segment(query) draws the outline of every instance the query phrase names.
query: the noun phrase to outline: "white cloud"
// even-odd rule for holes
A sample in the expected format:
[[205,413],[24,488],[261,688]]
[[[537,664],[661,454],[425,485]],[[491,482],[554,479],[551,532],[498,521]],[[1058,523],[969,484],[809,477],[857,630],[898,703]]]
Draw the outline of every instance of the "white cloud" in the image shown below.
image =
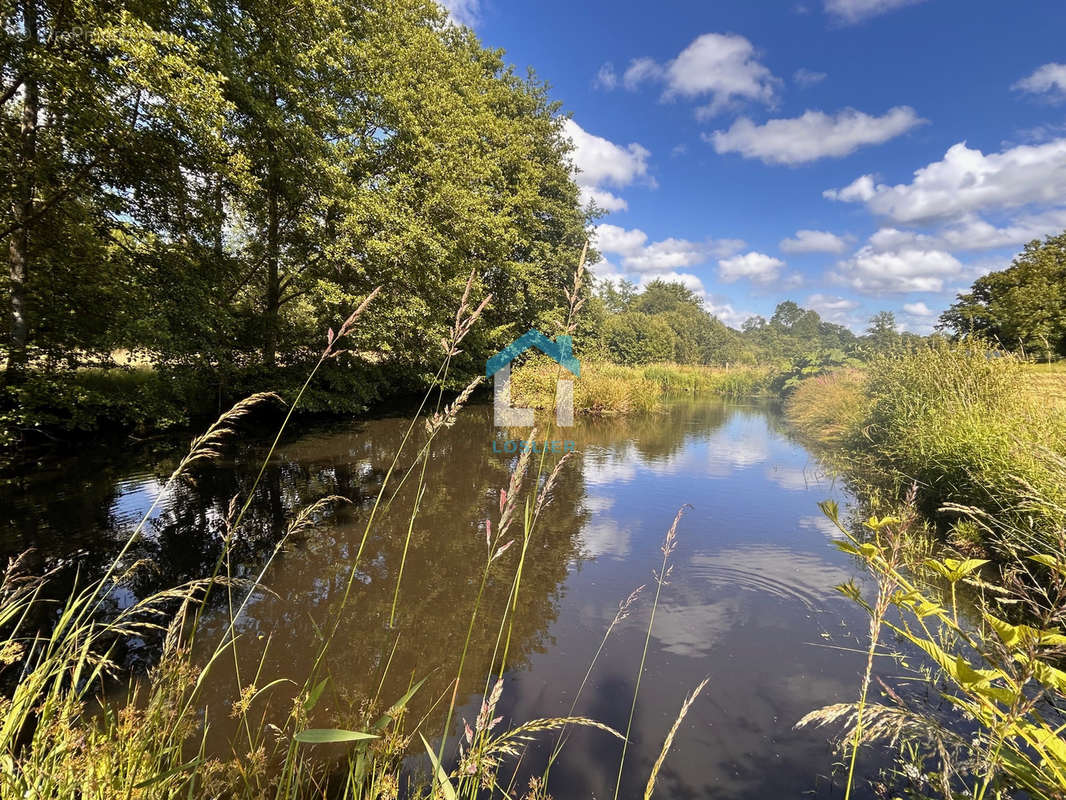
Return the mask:
[[586,205],[591,201],[607,212],[614,212],[628,210],[628,204],[625,199],[609,191],[592,187],[584,186],[580,186],[581,199],[582,203]]
[[759,126],[747,118],[739,118],[727,131],[717,131],[704,138],[711,142],[718,153],[736,152],[748,158],[758,158],[769,164],[801,164],[828,157],[843,157],[866,145],[882,144],[924,122],[911,107],[902,106],[891,109],[879,118],[853,109],[846,109],[832,115],[810,109],[798,118],[772,119]]
[[703,245],[683,239],[671,237],[644,247],[640,253],[624,258],[623,267],[638,272],[657,272],[696,265],[706,260],[707,252]]
[[952,250],[975,250],[1012,247],[1059,232],[1066,228],[1066,208],[1058,208],[1034,214],[1023,215],[1013,220],[1002,227],[997,227],[975,215],[969,215],[958,222],[942,230],[939,235]]
[[899,249],[883,250],[873,245],[868,245],[861,248],[849,259],[838,262],[835,270],[830,277],[862,293],[869,294],[920,292],[943,292],[945,279],[957,276],[963,269],[962,264],[949,253],[943,250],[932,248],[923,248],[915,244],[904,244]]
[[827,77],[827,73],[814,71],[804,68],[800,68],[795,71],[793,75],[793,81],[798,85],[805,88],[815,85],[823,81]]
[[781,270],[786,265],[784,261],[762,253],[752,251],[745,254],[719,260],[718,265],[718,272],[720,279],[726,282],[731,282],[744,278],[760,284],[767,284],[776,280]]
[[813,253],[818,252],[841,253],[847,247],[844,239],[830,232],[822,231],[801,229],[796,232],[794,238],[787,238],[778,243],[781,250],[788,253]]
[[473,26],[479,20],[480,12],[481,0],[439,0],[442,6],[447,10],[454,21],[463,25]]
[[729,299],[721,296],[712,295],[705,298],[704,306],[707,311],[726,325],[730,327],[739,329],[748,318],[754,317],[756,312],[737,310]]
[[646,233],[639,229],[626,229],[616,225],[605,223],[596,226],[594,230],[596,248],[602,252],[622,256],[621,266],[626,272],[656,273],[694,266],[713,256],[732,254],[745,245],[740,240],[711,240],[696,242],[673,237],[651,243]]
[[906,6],[922,2],[924,0],[824,0],[824,7],[827,14],[846,24],[853,24],[897,9]]
[[623,76],[623,85],[630,91],[636,90],[642,83],[661,79],[664,75],[664,69],[654,59],[643,57],[631,61]]
[[623,78],[626,88],[634,89],[646,82],[661,82],[665,84],[664,98],[686,97],[691,98],[710,96],[711,102],[699,110],[700,115],[713,116],[737,100],[749,100],[771,105],[780,82],[767,67],[758,61],[754,46],[747,38],[734,34],[706,33],[696,38],[676,58],[662,65],[650,58],[642,58],[632,61]]
[[648,239],[647,233],[639,229],[628,230],[619,226],[607,223],[596,225],[594,230],[596,247],[599,251],[628,256],[637,254],[642,251]]
[[1036,94],[1048,94],[1054,99],[1066,99],[1066,64],[1051,62],[1040,67],[1027,77],[1016,82],[1011,88],[1015,90]]
[[903,310],[908,314],[918,317],[930,317],[935,315],[935,312],[928,307],[925,303],[920,301],[913,303],[907,303],[903,305]]
[[869,239],[869,245],[875,250],[880,252],[895,251],[906,249],[930,249],[940,247],[940,243],[934,237],[916,232],[888,227],[879,229]]
[[814,309],[821,314],[826,313],[842,312],[853,311],[861,305],[858,301],[838,296],[817,293],[809,296],[804,304],[808,308]]
[[604,138],[589,133],[570,118],[564,121],[564,133],[574,142],[573,162],[579,170],[576,180],[581,191],[583,202],[594,201],[606,211],[624,210],[627,206],[625,200],[605,189],[605,185],[623,189],[638,179],[647,176],[649,151],[638,143],[632,143],[623,147]]
[[594,88],[600,88],[609,91],[615,89],[620,81],[611,62],[606,62],[599,69],[593,83]]
[[864,176],[843,190],[828,190],[822,194],[832,199],[865,202],[871,211],[898,222],[909,223],[956,219],[982,210],[1013,208],[1035,203],[1059,203],[1066,194],[1066,137],[1040,145],[1020,145],[1002,152],[985,155],[979,150],[968,148],[964,142],[953,145],[941,160],[916,170],[912,183],[892,186],[882,184],[872,185],[872,176]]
[[846,187],[839,189],[828,189],[822,192],[824,198],[846,202],[865,202],[872,198],[876,192],[874,177],[870,175],[862,175]]

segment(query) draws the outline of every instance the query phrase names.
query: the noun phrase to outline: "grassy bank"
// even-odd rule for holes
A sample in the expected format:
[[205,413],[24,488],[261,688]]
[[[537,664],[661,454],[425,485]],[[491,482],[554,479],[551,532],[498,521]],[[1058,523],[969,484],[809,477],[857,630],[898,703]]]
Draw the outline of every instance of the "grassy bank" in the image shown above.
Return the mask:
[[[593,414],[619,414],[644,413],[657,410],[663,401],[672,394],[703,394],[734,399],[755,395],[765,388],[768,374],[760,369],[743,367],[731,369],[662,363],[639,366],[624,366],[603,362],[587,362],[581,364],[581,377],[574,379],[574,395],[575,411]],[[551,409],[555,401],[556,381],[560,378],[573,378],[549,359],[537,357],[528,360],[512,373],[512,397],[515,404],[542,409]]]
[[[1066,376],[1061,368],[1037,367],[1003,353],[964,346],[947,346],[876,358],[863,369],[843,369],[799,383],[785,408],[792,426],[855,482],[879,514],[859,524],[841,522],[833,502],[822,507],[839,531],[837,545],[863,563],[875,580],[865,591],[850,582],[837,588],[870,614],[866,664],[855,701],[816,709],[799,722],[800,726],[829,725],[842,732],[837,740],[849,798],[857,780],[856,765],[865,746],[884,746],[895,762],[872,782],[877,796],[928,798],[1035,797],[1050,800],[1066,796],[1066,674],[1060,667],[1066,655],[1066,413],[1061,402]],[[946,546],[933,543],[936,531],[946,535]]]
[[[801,383],[788,400],[786,410],[792,425],[808,440],[822,445],[828,458],[847,470],[901,497],[915,483],[919,505],[948,529],[959,515],[955,506],[973,507],[988,515],[988,522],[977,529],[970,523],[954,526],[953,532],[1009,554],[1016,548],[1042,552],[1056,544],[1063,520],[1060,509],[1066,499],[1066,412],[1060,400],[1066,385],[1066,371],[1033,366],[1007,354],[967,347],[942,347],[876,358],[863,370],[842,370]],[[1009,537],[997,522],[1011,520]]]

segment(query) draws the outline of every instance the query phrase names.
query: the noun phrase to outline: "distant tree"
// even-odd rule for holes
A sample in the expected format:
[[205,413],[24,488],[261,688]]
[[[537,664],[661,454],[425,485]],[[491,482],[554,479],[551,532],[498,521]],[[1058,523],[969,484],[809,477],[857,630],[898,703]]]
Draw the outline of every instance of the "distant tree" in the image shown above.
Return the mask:
[[632,282],[622,279],[615,281],[611,279],[602,279],[596,283],[596,289],[595,293],[602,301],[605,309],[608,313],[617,314],[630,310],[630,306],[637,294],[637,288]]
[[683,307],[687,307],[702,310],[702,300],[692,291],[679,282],[667,282],[660,279],[656,279],[648,283],[641,295],[636,297],[632,305],[633,310],[651,315],[675,311]]
[[987,274],[977,279],[968,293],[960,294],[955,302],[940,318],[937,328],[950,330],[958,337],[974,334],[994,340],[1011,349],[1021,349],[1030,354],[1066,356],[1066,233],[1029,242],[1007,269]]
[[890,311],[882,311],[871,317],[865,338],[870,347],[876,351],[886,351],[898,347],[901,342],[901,337],[898,331],[894,314]]
[[677,344],[677,336],[671,328],[663,319],[638,312],[625,312],[609,317],[606,321],[603,338],[608,351],[613,361],[621,364],[632,365],[674,360]]

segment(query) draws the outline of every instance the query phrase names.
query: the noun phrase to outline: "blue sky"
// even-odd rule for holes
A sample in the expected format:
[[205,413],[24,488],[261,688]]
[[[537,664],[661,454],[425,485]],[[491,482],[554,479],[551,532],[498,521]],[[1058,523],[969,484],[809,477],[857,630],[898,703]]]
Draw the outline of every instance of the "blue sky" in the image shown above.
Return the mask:
[[768,316],[777,302],[788,297],[858,331],[876,310],[891,309],[905,328],[926,333],[954,296],[984,272],[1005,267],[1026,240],[1066,230],[1066,7],[1064,0],[781,0],[732,0],[646,3],[633,0],[447,0],[456,19],[472,26],[487,46],[503,48],[517,67],[533,66],[574,119],[569,126],[584,192],[610,211],[594,233],[606,260],[595,268],[601,276],[623,276],[638,283],[661,277],[680,279],[704,295],[707,308],[735,327],[752,313]]

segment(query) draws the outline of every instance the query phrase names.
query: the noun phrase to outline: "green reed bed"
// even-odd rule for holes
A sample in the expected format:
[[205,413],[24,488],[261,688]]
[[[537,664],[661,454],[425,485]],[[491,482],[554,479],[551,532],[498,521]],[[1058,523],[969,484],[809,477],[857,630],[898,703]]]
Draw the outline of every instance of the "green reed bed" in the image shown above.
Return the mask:
[[[498,514],[481,522],[486,544],[480,586],[466,612],[470,618],[456,673],[445,695],[432,700],[431,708],[444,708],[443,727],[430,730],[427,719],[410,719],[410,707],[425,681],[415,675],[401,698],[373,698],[356,726],[324,727],[319,705],[330,679],[326,662],[344,616],[358,613],[357,574],[376,518],[408,482],[413,483],[415,501],[409,513],[408,538],[415,525],[435,435],[452,424],[479,380],[448,405],[442,393],[454,355],[490,299],[475,305],[470,299],[475,276],[470,276],[434,387],[427,392],[396,453],[368,515],[360,546],[348,565],[345,591],[327,619],[315,621],[321,644],[306,675],[265,675],[267,640],[255,670],[241,669],[242,621],[256,592],[268,591],[270,567],[291,540],[311,535],[343,497],[325,497],[295,515],[254,577],[237,577],[230,558],[261,473],[245,495],[233,497],[225,523],[222,552],[210,575],[143,598],[115,614],[103,614],[109,598],[144,566],[128,557],[154,509],[150,509],[104,575],[81,582],[57,609],[43,599],[51,575],[27,575],[20,560],[11,561],[0,583],[0,675],[7,689],[0,699],[0,796],[43,798],[356,798],[548,798],[550,767],[523,786],[515,785],[524,748],[535,738],[555,733],[554,763],[572,726],[592,727],[619,741],[621,775],[626,736],[576,712],[583,688],[618,621],[634,609],[639,591],[626,600],[596,651],[567,716],[505,724],[495,713],[505,688],[512,623],[519,607],[523,568],[534,552],[538,524],[567,458],[549,464],[544,453],[535,465],[528,450],[514,460],[508,485],[501,488]],[[236,405],[192,444],[167,484],[191,478],[200,464],[218,457],[238,430],[239,421],[261,405],[280,402],[275,395],[258,395]],[[496,629],[496,646],[478,715],[457,734],[455,716],[474,629]],[[139,679],[122,671],[115,658],[119,644],[135,636],[161,641],[158,664]],[[212,707],[205,699],[205,688],[219,670],[231,671],[242,691],[229,708]],[[376,290],[336,332],[330,331],[319,367],[335,354],[376,295]],[[702,685],[686,699],[643,791],[650,798],[669,746]],[[509,574],[511,591],[502,607],[485,604],[488,577]],[[226,614],[222,634],[210,642],[203,622],[210,597]],[[226,745],[208,748],[207,732],[225,716],[237,721]],[[264,461],[264,467],[283,435],[296,405],[316,378],[316,366],[291,405]],[[403,584],[403,561],[394,576],[393,611],[414,588]],[[678,516],[667,537],[655,605],[663,582],[666,558],[676,545]],[[568,328],[580,307],[581,267],[569,299]],[[277,695],[289,711],[281,716],[267,714],[266,702]],[[378,695],[391,663],[391,653],[381,653],[383,669]],[[424,771],[410,769],[410,756],[422,755]],[[396,469],[402,457],[409,465],[402,473]]]

